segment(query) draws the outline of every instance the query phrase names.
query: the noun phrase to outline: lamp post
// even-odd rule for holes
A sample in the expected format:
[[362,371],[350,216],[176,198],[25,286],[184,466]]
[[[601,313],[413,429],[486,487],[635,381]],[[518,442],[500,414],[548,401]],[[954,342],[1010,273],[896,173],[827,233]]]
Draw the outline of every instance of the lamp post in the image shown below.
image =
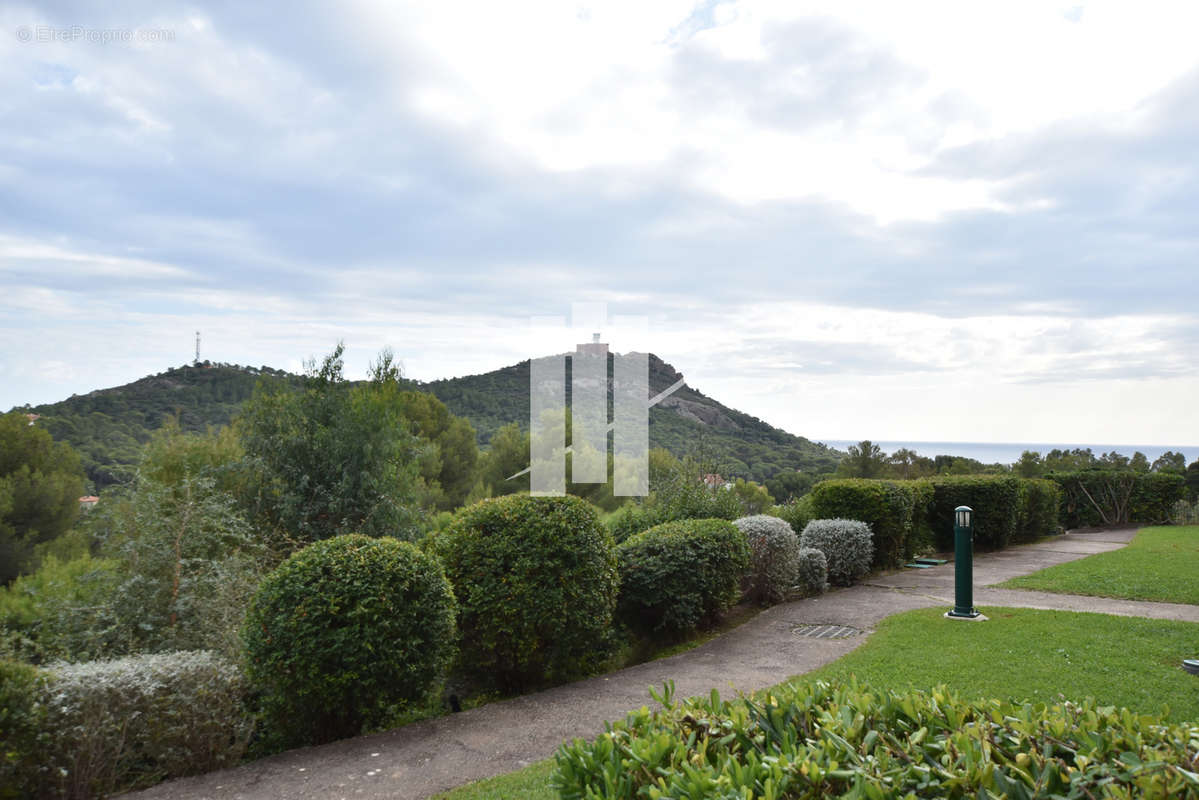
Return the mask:
[[967,506],[958,506],[954,512],[955,556],[955,606],[944,616],[954,619],[986,619],[973,607],[972,594],[972,509]]

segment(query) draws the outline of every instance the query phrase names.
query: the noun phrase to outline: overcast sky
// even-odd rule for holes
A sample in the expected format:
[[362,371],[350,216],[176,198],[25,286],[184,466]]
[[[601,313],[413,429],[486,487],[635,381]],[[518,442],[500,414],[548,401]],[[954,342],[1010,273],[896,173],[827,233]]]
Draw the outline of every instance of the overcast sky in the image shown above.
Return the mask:
[[131,2],[114,11],[91,2],[0,4],[0,408],[61,399],[189,362],[199,329],[205,359],[294,369],[345,339],[348,372],[359,377],[379,347],[393,346],[410,377],[426,380],[497,369],[560,343],[528,334],[530,316],[569,315],[572,303],[606,303],[610,315],[645,315],[649,328],[635,336],[606,330],[615,349],[652,350],[685,374],[690,386],[802,436],[839,439],[1199,444],[1199,53],[1195,4],[626,2],[303,4]]

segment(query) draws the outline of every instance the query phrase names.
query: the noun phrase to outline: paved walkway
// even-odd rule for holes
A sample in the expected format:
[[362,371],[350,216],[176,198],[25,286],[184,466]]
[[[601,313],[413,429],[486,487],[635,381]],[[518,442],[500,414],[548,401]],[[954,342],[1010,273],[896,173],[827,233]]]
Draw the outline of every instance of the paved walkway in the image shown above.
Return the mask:
[[[297,749],[228,770],[173,781],[127,797],[140,799],[212,800],[340,800],[418,800],[471,781],[517,769],[550,756],[562,741],[601,733],[604,723],[651,702],[646,689],[672,679],[679,697],[707,694],[714,687],[727,694],[758,689],[827,664],[858,646],[866,637],[831,640],[797,636],[795,627],[808,623],[837,623],[870,632],[884,617],[915,608],[953,605],[953,565],[923,570],[905,570],[873,578],[868,583],[767,609],[746,624],[692,651],[572,684],[379,733],[317,747]],[[1134,530],[1070,534],[1045,542],[975,557],[975,604],[1086,611],[1199,622],[1199,606],[1126,601],[989,588],[993,584],[1049,566],[1121,547],[1132,538]]]

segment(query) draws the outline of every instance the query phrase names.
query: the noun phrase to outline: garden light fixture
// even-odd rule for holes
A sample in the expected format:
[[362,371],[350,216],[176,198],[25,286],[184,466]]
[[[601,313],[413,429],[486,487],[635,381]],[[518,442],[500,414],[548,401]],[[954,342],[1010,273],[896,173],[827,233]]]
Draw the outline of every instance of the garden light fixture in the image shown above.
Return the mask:
[[954,512],[955,566],[955,606],[945,616],[952,619],[969,619],[973,620],[986,619],[973,607],[972,596],[972,560],[973,510],[967,506],[958,506]]

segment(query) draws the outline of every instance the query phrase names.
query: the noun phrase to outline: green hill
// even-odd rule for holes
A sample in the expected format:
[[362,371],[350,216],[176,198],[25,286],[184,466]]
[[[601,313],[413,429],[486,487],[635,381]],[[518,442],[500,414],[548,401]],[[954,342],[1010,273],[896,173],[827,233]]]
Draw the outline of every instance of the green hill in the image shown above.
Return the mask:
[[[229,424],[262,376],[297,381],[297,375],[269,368],[206,363],[172,368],[123,386],[98,390],[55,403],[22,409],[40,415],[38,422],[57,440],[66,441],[80,452],[88,477],[97,489],[129,480],[143,445],[168,417],[177,416],[183,430],[194,431]],[[649,411],[650,446],[663,447],[680,456],[701,448],[726,477],[744,477],[762,481],[783,471],[825,472],[834,470],[842,454],[836,450],[775,428],[759,419],[730,408],[686,386]],[[529,361],[486,373],[425,383],[413,382],[413,387],[436,394],[455,415],[467,418],[476,429],[480,444],[485,446],[499,426],[515,421],[528,428]],[[663,391],[679,379],[679,372],[655,356],[649,355],[651,395]]]
[[24,409],[41,417],[36,423],[49,431],[56,441],[67,441],[80,453],[86,473],[96,489],[127,481],[140,457],[141,447],[168,417],[177,416],[182,430],[198,432],[228,424],[244,402],[250,397],[259,378],[265,376],[296,379],[288,373],[267,367],[256,368],[207,363],[176,367],[122,386],[98,390],[61,401]]
[[[701,446],[726,477],[742,477],[763,481],[783,471],[828,472],[835,470],[844,453],[774,427],[757,418],[728,407],[686,385],[649,411],[649,435],[651,447],[662,447],[681,457]],[[475,428],[483,446],[500,426],[517,420],[526,429],[529,417],[529,360],[488,373],[429,382],[418,386],[437,395],[455,415],[466,417]],[[682,376],[670,365],[651,353],[649,357],[650,396],[663,392]]]

